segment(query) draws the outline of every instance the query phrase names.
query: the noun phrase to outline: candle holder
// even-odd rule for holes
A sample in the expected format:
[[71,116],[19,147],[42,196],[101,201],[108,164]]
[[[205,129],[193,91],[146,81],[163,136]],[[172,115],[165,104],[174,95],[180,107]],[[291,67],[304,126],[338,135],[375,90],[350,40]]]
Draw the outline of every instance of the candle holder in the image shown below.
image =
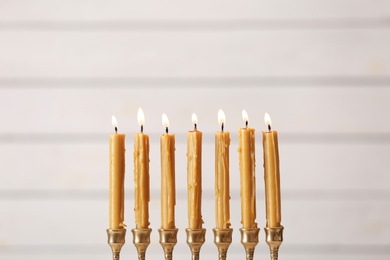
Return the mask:
[[242,228],[240,229],[241,237],[241,242],[243,245],[245,249],[246,253],[246,260],[252,260],[254,259],[254,255],[255,247],[257,246],[258,242],[258,238],[260,229],[258,228]]
[[266,241],[270,249],[271,260],[278,260],[278,254],[279,248],[281,244],[283,241],[283,231],[284,227],[282,226],[278,227],[273,227],[271,228],[265,227]]
[[145,260],[145,256],[148,245],[149,247],[150,241],[150,235],[152,231],[152,229],[148,228],[144,229],[132,229],[133,237],[133,242],[137,249],[138,255],[138,259],[141,260]]
[[192,229],[188,228],[186,229],[187,239],[187,243],[189,246],[191,250],[192,256],[192,260],[199,260],[200,256],[199,257],[200,251],[200,250],[205,241],[205,239],[206,229],[202,228],[203,229]]
[[178,229],[176,228],[172,229],[160,229],[158,230],[160,235],[160,243],[162,247],[163,247],[165,260],[172,260],[173,250],[177,242],[177,237]]
[[214,236],[214,242],[216,245],[218,249],[219,255],[219,260],[226,260],[227,258],[227,252],[229,247],[232,242],[232,235],[233,229],[229,228],[221,229],[215,228],[214,230],[213,228]]
[[113,260],[119,260],[120,258],[120,253],[121,249],[125,242],[126,230],[126,229],[122,228],[124,229],[107,229],[108,241],[108,243],[111,248],[112,252],[112,256]]

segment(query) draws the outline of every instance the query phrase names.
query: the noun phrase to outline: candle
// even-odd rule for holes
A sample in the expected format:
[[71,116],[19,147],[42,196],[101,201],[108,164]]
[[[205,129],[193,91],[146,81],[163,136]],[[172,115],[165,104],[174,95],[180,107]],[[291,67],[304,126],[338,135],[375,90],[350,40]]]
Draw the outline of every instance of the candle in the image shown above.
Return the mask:
[[255,130],[248,127],[248,117],[247,112],[243,109],[242,116],[244,121],[247,127],[239,129],[239,146],[238,150],[239,154],[240,176],[240,185],[241,207],[241,213],[242,219],[241,221],[243,228],[257,228],[257,223],[255,223],[256,217],[256,189],[255,166]]
[[124,227],[124,186],[125,164],[125,134],[117,134],[117,121],[115,117],[116,116],[112,116],[112,123],[115,128],[115,134],[110,134],[110,168],[109,191],[109,211],[110,229],[120,229]]
[[135,221],[137,229],[147,229],[149,226],[149,203],[150,199],[149,162],[149,136],[143,133],[144,121],[144,113],[140,107],[138,110],[138,123],[141,128],[140,133],[134,133],[134,171],[135,193]]
[[229,156],[230,136],[229,132],[224,131],[225,119],[225,115],[223,111],[219,109],[218,114],[218,120],[221,127],[221,131],[217,131],[215,137],[215,186],[216,208],[216,228],[221,229],[229,228],[230,224],[230,206],[229,202],[230,198],[229,179]]
[[194,131],[187,131],[187,173],[188,195],[188,225],[190,229],[201,229],[203,222],[201,212],[202,188],[202,178],[201,174],[202,158],[202,132],[197,130],[197,118],[196,114],[192,114],[192,121],[194,125]]
[[280,227],[281,219],[281,207],[280,186],[279,163],[278,144],[278,140],[277,131],[271,130],[271,121],[270,117],[268,113],[265,114],[265,124],[268,125],[268,132],[262,132],[263,138],[264,162],[265,193],[266,201],[266,227]]
[[161,228],[164,229],[171,229],[175,228],[175,213],[174,211],[176,202],[175,193],[175,137],[173,134],[169,134],[169,122],[167,116],[163,113],[162,118],[163,125],[165,128],[165,134],[162,135],[160,139],[161,163],[161,223],[162,221]]

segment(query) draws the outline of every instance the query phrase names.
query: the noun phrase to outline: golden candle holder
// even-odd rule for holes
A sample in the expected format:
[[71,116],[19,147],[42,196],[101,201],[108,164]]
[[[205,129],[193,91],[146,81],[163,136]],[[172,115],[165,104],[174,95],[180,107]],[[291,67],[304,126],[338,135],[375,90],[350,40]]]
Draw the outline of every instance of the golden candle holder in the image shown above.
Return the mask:
[[199,260],[200,256],[199,257],[200,251],[200,250],[205,241],[205,239],[206,229],[202,228],[203,229],[192,229],[188,228],[186,229],[187,239],[187,243],[189,246],[191,250],[192,256],[192,260]]
[[233,229],[229,228],[221,229],[215,228],[214,230],[213,228],[214,236],[214,242],[216,245],[218,249],[219,255],[219,260],[226,260],[227,258],[227,252],[229,247],[232,242],[232,235]]
[[120,253],[121,249],[125,242],[126,230],[126,229],[122,228],[124,229],[107,229],[108,241],[108,243],[111,248],[112,252],[112,256],[113,260],[119,260],[120,258]]
[[132,229],[133,237],[133,242],[137,249],[138,257],[139,260],[145,260],[146,250],[150,243],[150,235],[152,231],[152,229],[148,228],[144,229]]
[[241,242],[243,245],[245,249],[246,253],[246,260],[253,260],[254,258],[254,252],[259,240],[258,239],[260,229],[258,228],[242,228],[240,229],[241,237]]
[[282,226],[278,227],[274,227],[270,228],[266,227],[265,230],[266,238],[266,242],[268,245],[270,249],[271,260],[278,260],[278,254],[279,248],[281,244],[283,241],[283,231],[284,227]]
[[160,229],[158,230],[160,235],[160,243],[162,247],[163,247],[165,260],[172,260],[173,250],[177,242],[177,237],[178,229],[176,228],[172,229]]

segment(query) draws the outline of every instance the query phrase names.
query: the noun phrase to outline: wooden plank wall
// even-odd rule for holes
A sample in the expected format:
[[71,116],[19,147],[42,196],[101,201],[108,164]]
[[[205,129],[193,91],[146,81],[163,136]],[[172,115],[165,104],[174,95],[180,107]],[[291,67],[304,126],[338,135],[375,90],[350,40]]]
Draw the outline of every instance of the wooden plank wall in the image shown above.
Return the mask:
[[[148,259],[162,259],[162,249],[158,243],[160,170],[159,165],[159,137],[162,132],[161,113],[167,113],[171,123],[171,131],[177,134],[177,223],[179,230],[179,242],[175,250],[176,259],[189,259],[189,250],[185,242],[186,214],[186,131],[191,129],[191,113],[197,112],[199,120],[199,129],[204,132],[204,183],[203,208],[207,239],[202,251],[202,259],[215,259],[217,254],[211,230],[214,226],[214,148],[213,133],[218,129],[217,109],[224,108],[227,118],[226,129],[232,132],[231,159],[231,220],[234,230],[234,241],[229,251],[230,259],[243,259],[244,253],[239,239],[240,216],[237,129],[242,126],[241,110],[246,108],[250,117],[250,125],[257,130],[258,223],[261,228],[265,225],[261,135],[264,112],[269,112],[280,135],[281,172],[285,239],[280,252],[282,259],[387,259],[390,255],[390,123],[388,115],[390,108],[390,2],[385,0],[209,1],[108,1],[80,0],[56,1],[0,0],[0,229],[0,259],[24,260],[29,259],[111,259],[105,231],[108,225],[108,136],[112,131],[111,114],[118,116],[120,132],[127,133],[126,221],[129,230],[134,227],[132,167],[133,133],[138,130],[136,115],[138,107],[143,107],[146,118],[145,130],[151,136],[151,211],[152,243],[148,251]],[[269,259],[263,230],[255,259]],[[130,233],[123,251],[123,259],[136,259]]]

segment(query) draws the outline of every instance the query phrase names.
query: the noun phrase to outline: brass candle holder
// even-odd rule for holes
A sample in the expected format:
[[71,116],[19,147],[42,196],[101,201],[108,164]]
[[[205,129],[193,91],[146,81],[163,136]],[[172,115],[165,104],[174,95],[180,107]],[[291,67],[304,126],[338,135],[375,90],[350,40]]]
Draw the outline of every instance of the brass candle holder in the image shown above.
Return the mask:
[[255,247],[257,246],[258,242],[258,238],[260,229],[258,228],[242,228],[240,229],[241,237],[241,242],[243,245],[245,249],[246,253],[246,260],[252,260],[254,259],[254,255]]
[[203,229],[193,229],[187,228],[186,231],[187,237],[187,241],[186,241],[189,246],[191,250],[192,256],[192,260],[199,260],[200,256],[199,257],[200,251],[200,250],[205,241],[205,239],[206,229],[202,228]]
[[164,256],[165,260],[172,260],[173,250],[177,242],[177,237],[178,229],[176,228],[172,229],[160,229],[158,230],[160,235],[160,243],[163,248],[164,252]]
[[215,228],[214,230],[213,228],[214,236],[214,242],[216,245],[218,249],[219,255],[219,260],[226,260],[227,258],[227,252],[229,247],[232,242],[232,235],[233,229],[229,228],[221,229]]
[[145,260],[146,250],[150,243],[150,235],[152,231],[152,229],[148,228],[144,229],[132,229],[133,237],[133,242],[137,249],[138,257],[139,260]]
[[112,256],[113,260],[119,260],[120,258],[120,253],[121,249],[125,242],[126,230],[126,229],[122,228],[124,229],[107,229],[108,240],[108,244],[110,245],[112,252]]
[[271,260],[278,260],[278,254],[279,248],[281,244],[283,241],[283,231],[284,227],[282,226],[278,227],[274,227],[270,228],[266,227],[265,230],[266,238],[266,242],[268,245],[270,249]]

